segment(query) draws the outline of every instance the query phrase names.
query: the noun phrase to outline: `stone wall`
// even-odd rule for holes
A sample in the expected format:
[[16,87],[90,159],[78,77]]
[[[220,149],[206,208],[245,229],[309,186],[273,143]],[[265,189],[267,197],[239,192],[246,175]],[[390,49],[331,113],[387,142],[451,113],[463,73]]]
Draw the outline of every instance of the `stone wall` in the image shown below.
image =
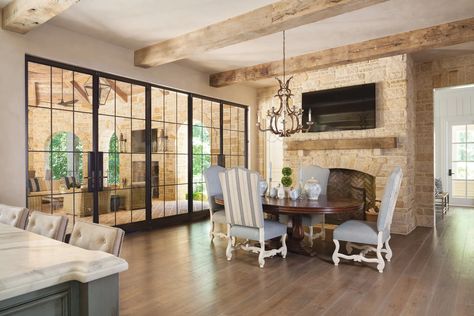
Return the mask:
[[434,220],[434,202],[433,198],[434,190],[434,164],[433,160],[434,154],[433,150],[434,140],[434,120],[433,89],[474,83],[474,54],[469,55],[444,58],[433,61],[419,63],[415,64],[416,96],[416,157],[415,170],[416,212],[417,224],[423,226],[433,226]]
[[[415,228],[414,182],[415,164],[415,107],[413,86],[414,78],[412,71],[412,61],[406,54],[374,60],[296,74],[292,82],[291,89],[295,95],[294,100],[295,104],[301,104],[301,94],[307,92],[368,83],[376,83],[377,121],[377,128],[368,130],[327,132],[306,134],[296,134],[284,140],[284,164],[296,170],[301,165],[314,164],[330,168],[342,168],[358,170],[376,177],[376,195],[379,200],[382,195],[388,175],[395,166],[403,167],[404,177],[393,220],[392,231],[396,233],[407,234]],[[342,139],[376,137],[386,136],[397,137],[399,145],[394,149],[333,150],[305,151],[291,151],[286,149],[286,145],[293,140],[299,140],[316,141],[320,139]],[[272,104],[275,87],[258,90],[258,102],[259,110],[265,110]],[[259,164],[260,172],[264,173],[265,150],[263,132],[259,136]]]

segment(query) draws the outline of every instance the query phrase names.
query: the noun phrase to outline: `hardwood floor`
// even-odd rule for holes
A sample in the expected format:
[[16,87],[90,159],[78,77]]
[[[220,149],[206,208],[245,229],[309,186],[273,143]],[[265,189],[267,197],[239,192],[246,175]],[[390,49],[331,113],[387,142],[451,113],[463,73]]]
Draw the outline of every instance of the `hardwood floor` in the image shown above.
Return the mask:
[[264,270],[257,265],[257,255],[238,250],[229,263],[225,256],[226,242],[218,239],[213,243],[208,242],[208,221],[189,225],[126,235],[122,255],[129,263],[130,269],[121,275],[121,315],[347,315],[474,315],[474,209],[452,208],[446,216],[438,222],[436,229],[418,228],[408,236],[392,235],[393,259],[387,265],[383,274],[378,273],[374,264],[360,264],[343,262],[337,267],[317,257],[311,258],[289,253],[286,259],[279,257],[267,259]]

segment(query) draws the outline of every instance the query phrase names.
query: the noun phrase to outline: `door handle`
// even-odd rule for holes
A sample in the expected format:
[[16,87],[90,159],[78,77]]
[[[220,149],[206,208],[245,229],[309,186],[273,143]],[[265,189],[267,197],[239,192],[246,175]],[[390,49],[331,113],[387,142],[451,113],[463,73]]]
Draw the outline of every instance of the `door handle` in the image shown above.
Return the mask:
[[448,176],[452,176],[454,173],[453,174],[452,169],[449,169],[448,172]]

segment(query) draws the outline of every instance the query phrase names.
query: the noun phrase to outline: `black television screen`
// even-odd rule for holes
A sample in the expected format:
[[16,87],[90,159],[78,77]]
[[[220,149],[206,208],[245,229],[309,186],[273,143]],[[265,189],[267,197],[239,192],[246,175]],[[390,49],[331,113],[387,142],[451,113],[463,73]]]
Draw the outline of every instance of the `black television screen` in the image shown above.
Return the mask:
[[[133,153],[145,153],[146,147],[145,139],[145,135],[146,131],[144,130],[133,130],[131,134],[132,138],[131,147]],[[153,129],[151,130],[152,140],[152,144],[157,141],[157,129]]]
[[311,119],[314,123],[309,132],[317,132],[351,130],[371,129],[376,127],[376,101],[375,83],[353,86],[304,93],[302,94],[303,118],[303,123],[306,128],[309,114],[311,114]]

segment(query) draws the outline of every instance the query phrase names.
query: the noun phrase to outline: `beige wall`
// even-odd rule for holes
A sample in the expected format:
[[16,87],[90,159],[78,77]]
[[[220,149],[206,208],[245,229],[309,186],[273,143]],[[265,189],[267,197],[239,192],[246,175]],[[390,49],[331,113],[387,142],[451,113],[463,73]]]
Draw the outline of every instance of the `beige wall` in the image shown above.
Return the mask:
[[[75,65],[98,70],[184,90],[253,106],[256,100],[256,93],[255,89],[242,86],[235,86],[216,89],[208,86],[208,75],[176,64],[172,64],[150,69],[142,69],[133,66],[133,51],[106,43],[89,37],[48,25],[44,25],[25,35],[21,35],[0,30],[0,134],[2,138],[0,142],[0,203],[6,203],[24,206],[26,193],[25,180],[26,176],[25,159],[25,67],[24,63],[25,53]],[[255,144],[251,142],[250,147],[250,167],[255,166],[256,153],[253,149]],[[253,127],[254,117],[251,110],[250,133],[256,131]],[[250,140],[255,139],[251,133]]]

